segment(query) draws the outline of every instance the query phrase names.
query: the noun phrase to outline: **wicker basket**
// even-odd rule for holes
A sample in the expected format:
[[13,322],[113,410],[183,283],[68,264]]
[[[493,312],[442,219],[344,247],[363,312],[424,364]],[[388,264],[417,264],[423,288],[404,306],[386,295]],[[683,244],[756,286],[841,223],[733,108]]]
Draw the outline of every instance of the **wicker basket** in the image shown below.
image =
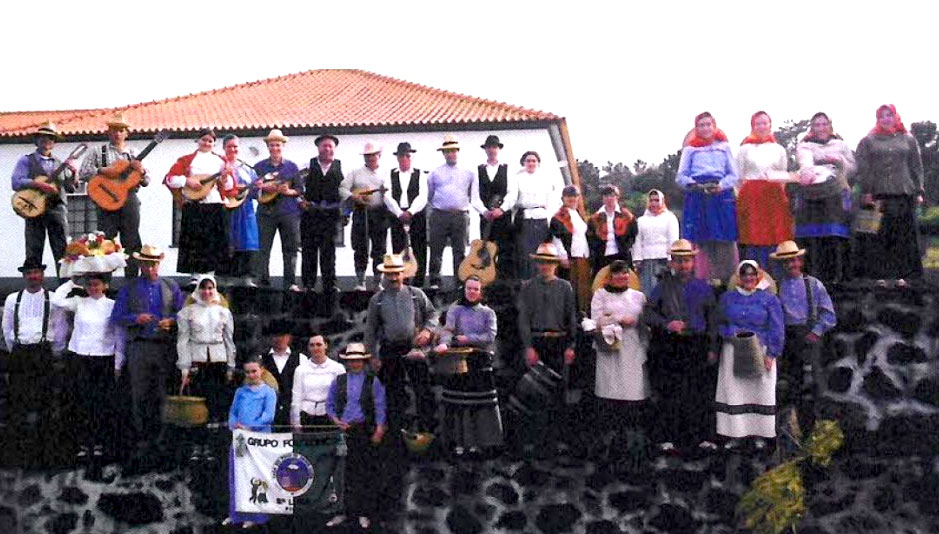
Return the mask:
[[207,423],[209,415],[205,397],[185,396],[178,395],[176,396],[167,396],[164,406],[163,415],[163,422],[177,426],[186,427],[202,426]]

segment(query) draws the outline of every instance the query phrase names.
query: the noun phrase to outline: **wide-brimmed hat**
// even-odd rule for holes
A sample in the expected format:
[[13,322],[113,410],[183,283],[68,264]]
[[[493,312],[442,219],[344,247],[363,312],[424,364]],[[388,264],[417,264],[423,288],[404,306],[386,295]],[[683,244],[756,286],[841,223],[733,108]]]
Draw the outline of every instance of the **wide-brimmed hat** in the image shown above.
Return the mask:
[[283,134],[282,130],[274,128],[270,131],[264,139],[263,137],[264,142],[268,143],[272,141],[279,141],[286,144],[289,140],[289,138]]
[[[594,293],[599,289],[607,285],[612,277],[611,266],[607,265],[599,270],[594,278],[591,287],[592,292]],[[627,284],[630,289],[640,290],[641,286],[641,281],[635,271],[630,268],[628,271],[629,276]]]
[[18,271],[25,274],[27,271],[37,269],[44,271],[47,266],[40,261],[31,258],[27,258],[24,262],[22,266],[17,268]]
[[380,153],[382,152],[382,147],[376,143],[370,142],[366,142],[363,147],[361,155],[370,155]]
[[347,360],[365,360],[371,358],[371,354],[367,352],[364,344],[356,342],[348,344],[344,351],[340,353],[340,359]]
[[164,260],[165,254],[159,247],[152,245],[143,245],[139,252],[135,252],[131,255],[136,261],[158,262]]
[[679,239],[672,244],[669,250],[669,256],[675,257],[694,256],[698,254],[698,250],[691,241],[684,239]]
[[33,133],[34,136],[50,136],[57,140],[62,139],[62,137],[57,130],[55,124],[50,121],[46,121],[39,125]]
[[770,258],[777,260],[785,260],[801,256],[805,254],[805,249],[800,249],[796,243],[790,239],[779,244],[774,252],[770,254]]
[[553,243],[546,242],[539,245],[535,253],[529,254],[532,259],[537,262],[560,262],[556,247]]
[[110,119],[107,120],[106,124],[109,129],[113,128],[118,129],[130,129],[130,124],[126,120],[122,112],[117,111],[113,113]]
[[496,135],[488,135],[484,143],[480,147],[484,149],[489,146],[498,146],[501,150],[504,146]]
[[458,150],[460,149],[458,140],[454,136],[450,135],[446,135],[441,146],[436,151],[454,150]]
[[385,254],[382,264],[377,266],[377,270],[384,273],[387,272],[402,272],[405,270],[405,266],[403,258],[400,254]]
[[399,156],[403,155],[407,153],[414,153],[417,151],[412,148],[409,142],[402,142],[397,145],[396,151],[394,153],[395,156]]
[[332,140],[337,147],[339,143],[339,139],[335,136],[331,134],[321,134],[314,139],[314,143],[317,147],[323,140],[328,139]]

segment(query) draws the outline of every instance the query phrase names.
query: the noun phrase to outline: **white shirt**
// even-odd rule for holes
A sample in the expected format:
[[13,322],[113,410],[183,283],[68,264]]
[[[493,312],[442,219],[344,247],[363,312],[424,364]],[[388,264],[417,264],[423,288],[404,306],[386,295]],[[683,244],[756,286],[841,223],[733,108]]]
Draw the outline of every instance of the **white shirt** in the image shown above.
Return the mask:
[[614,230],[614,215],[621,212],[619,205],[617,205],[612,215],[606,211],[606,206],[601,206],[600,210],[598,210],[598,213],[602,211],[606,213],[607,227],[607,233],[606,246],[604,254],[605,256],[614,255],[619,252],[616,242],[616,238]]
[[399,181],[401,188],[401,195],[399,199],[394,198],[392,192],[392,186],[391,173],[389,172],[384,181],[384,186],[386,189],[383,199],[385,206],[398,218],[405,210],[412,214],[420,213],[426,206],[427,202],[427,178],[425,173],[419,173],[418,178],[418,195],[410,205],[408,201],[407,191],[414,168],[404,171],[397,167],[399,174]]
[[[34,344],[41,342],[45,298],[42,290],[32,293],[24,289],[19,310],[19,343],[24,344]],[[50,313],[46,339],[51,342],[54,353],[61,353],[65,348],[67,329],[62,311],[51,304],[53,295],[50,291]],[[8,349],[12,349],[15,342],[14,327],[14,310],[19,290],[8,295],[5,301],[3,314],[2,325],[4,336]]]
[[547,219],[557,212],[562,203],[561,195],[563,187],[563,180],[559,173],[555,176],[539,170],[533,173],[528,173],[523,169],[516,174],[517,198],[513,206],[523,211],[525,219]]
[[[271,349],[270,353],[279,373],[282,373],[287,362],[291,354],[289,346],[284,353],[278,353]],[[301,364],[304,359],[301,354]]]
[[570,215],[573,229],[570,254],[566,251],[560,238],[554,237],[554,243],[559,255],[562,259],[571,257],[576,258],[589,258],[589,248],[586,236],[587,224],[576,209],[562,208],[567,209]]
[[113,300],[103,296],[97,299],[89,297],[74,297],[64,298],[75,286],[71,280],[56,290],[51,303],[57,307],[74,314],[72,333],[67,347],[71,352],[84,356],[108,356],[115,355],[115,369],[120,369],[123,362],[123,330],[110,321],[114,304]]
[[[223,161],[218,155],[211,152],[204,152],[198,151],[190,164],[189,173],[190,176],[205,174],[211,175],[220,171],[223,165]],[[205,198],[199,201],[199,203],[208,204],[214,204],[223,202],[218,187],[213,187]],[[171,176],[167,181],[167,185],[171,188],[176,189],[183,188],[186,184],[186,176]],[[231,177],[227,175],[225,179],[230,183],[222,185],[227,189],[231,187]]]
[[315,363],[311,358],[297,367],[294,375],[290,421],[291,425],[299,425],[301,412],[321,416],[326,414],[326,401],[330,386],[336,377],[346,373],[345,367],[337,361],[328,358],[321,364]]
[[632,257],[634,261],[657,259],[667,259],[670,245],[679,239],[679,224],[676,216],[670,211],[666,209],[656,216],[646,209],[645,214],[637,219],[638,230],[636,239],[632,248]]

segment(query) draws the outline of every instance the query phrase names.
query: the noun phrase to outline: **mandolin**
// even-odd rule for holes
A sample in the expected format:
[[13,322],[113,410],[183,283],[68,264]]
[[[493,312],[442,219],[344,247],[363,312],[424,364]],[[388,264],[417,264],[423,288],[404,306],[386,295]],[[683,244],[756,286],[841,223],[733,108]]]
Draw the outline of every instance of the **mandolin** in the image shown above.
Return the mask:
[[227,196],[223,197],[223,204],[225,208],[231,210],[239,208],[243,205],[250,195],[251,190],[250,186],[236,186],[237,193],[232,196]]
[[[496,243],[488,240],[490,235],[495,219],[487,221],[482,237],[472,242],[470,251],[461,263],[458,270],[458,276],[461,281],[465,281],[469,276],[476,275],[480,280],[481,286],[486,286],[495,280],[497,275],[495,262],[498,254],[498,247]],[[492,201],[493,206],[499,206],[502,201],[501,197],[495,196]]]
[[51,177],[37,176],[33,180],[37,182],[52,184],[55,188],[54,192],[47,193],[33,188],[25,188],[14,193],[11,199],[12,206],[17,215],[29,219],[39,217],[47,211],[50,200],[59,193],[60,182],[59,176],[67,166],[66,162],[80,157],[87,149],[87,144],[80,144],[69,154],[65,161],[54,170]]
[[171,189],[176,204],[180,206],[187,201],[191,201],[195,202],[206,198],[216,185],[217,181],[224,172],[220,171],[212,174],[200,174],[192,175],[191,178],[196,178],[201,185],[197,188],[191,188],[187,185],[181,188]]
[[368,207],[370,200],[370,195],[377,193],[383,194],[388,190],[383,186],[376,188],[354,188],[351,192],[351,199],[355,207],[361,208]]
[[[87,187],[87,193],[97,206],[106,211],[118,211],[125,205],[130,192],[140,184],[144,174],[132,166],[132,161],[120,159],[101,171],[89,180]],[[168,131],[160,131],[140,154],[134,158],[134,161],[141,161],[159,144],[169,137]]]
[[[259,203],[264,204],[269,204],[276,200],[280,194],[278,190],[276,189],[269,192],[261,192],[258,199]],[[266,183],[276,181],[279,176],[279,172],[272,173],[268,173],[262,180]],[[309,168],[306,168],[299,171],[298,175],[302,178],[304,178],[310,173]]]

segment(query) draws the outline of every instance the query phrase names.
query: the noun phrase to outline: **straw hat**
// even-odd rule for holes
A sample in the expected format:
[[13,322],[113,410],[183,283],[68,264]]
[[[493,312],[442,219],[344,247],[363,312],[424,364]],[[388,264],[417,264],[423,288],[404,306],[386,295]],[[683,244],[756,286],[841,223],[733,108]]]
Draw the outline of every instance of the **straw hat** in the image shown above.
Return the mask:
[[442,144],[436,151],[455,150],[460,150],[459,143],[455,137],[451,135],[446,135]]
[[381,153],[382,147],[372,142],[366,142],[362,150],[361,155],[369,155]]
[[50,121],[46,121],[39,125],[37,129],[33,133],[34,136],[39,136],[41,135],[50,136],[58,140],[63,138],[58,132],[56,126]]
[[275,128],[270,131],[267,136],[263,139],[266,144],[272,141],[279,141],[283,143],[287,143],[289,139],[287,136],[285,136],[281,130]]
[[691,241],[684,239],[679,239],[672,244],[669,251],[669,255],[672,257],[686,257],[698,255],[698,250]]
[[[607,265],[599,270],[592,283],[591,290],[594,294],[599,289],[607,284],[611,276],[610,265]],[[641,282],[635,271],[630,268],[628,272],[629,274],[629,278],[627,284],[630,289],[640,290],[641,286]]]
[[106,124],[109,129],[130,129],[130,124],[126,121],[122,112],[114,112],[111,117],[106,123]]
[[537,262],[544,262],[559,263],[560,259],[558,255],[557,250],[553,243],[546,242],[539,245],[535,253],[528,255]]
[[779,244],[774,252],[770,254],[770,258],[781,261],[801,256],[805,254],[805,249],[800,249],[796,243],[790,239]]
[[132,255],[133,258],[139,261],[158,262],[164,260],[165,254],[159,247],[152,245],[144,245],[139,252],[134,252]]
[[403,272],[405,269],[404,260],[400,254],[386,254],[383,259],[383,263],[377,267],[378,271],[383,272]]
[[364,343],[350,343],[340,355],[340,358],[344,360],[368,360],[372,356],[367,352]]

